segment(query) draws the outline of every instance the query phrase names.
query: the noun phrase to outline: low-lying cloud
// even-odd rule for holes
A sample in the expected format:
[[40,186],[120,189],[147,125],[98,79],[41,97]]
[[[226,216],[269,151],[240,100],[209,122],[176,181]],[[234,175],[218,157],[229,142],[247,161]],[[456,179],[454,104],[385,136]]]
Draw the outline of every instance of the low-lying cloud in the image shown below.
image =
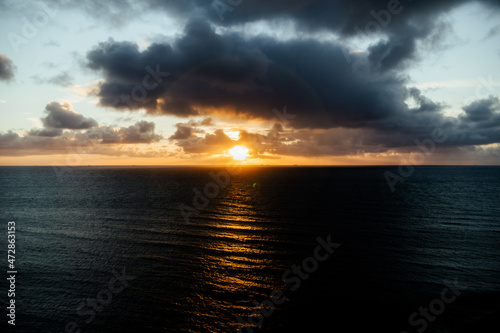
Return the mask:
[[88,129],[94,127],[98,125],[97,121],[91,118],[85,118],[82,114],[75,112],[70,104],[66,102],[60,103],[52,101],[46,105],[45,111],[48,115],[41,120],[45,127],[49,128],[64,129]]
[[[160,142],[164,137],[155,133],[155,123],[146,121],[139,121],[127,127],[115,127],[107,125],[99,125],[93,118],[87,118],[73,110],[72,105],[67,102],[49,102],[46,107],[47,116],[40,119],[45,127],[32,129],[21,135],[13,131],[9,131],[5,133],[0,133],[0,155],[9,156],[16,156],[61,153],[69,153],[80,152],[83,147],[85,153],[96,154],[114,155],[145,156],[134,150],[123,148],[128,145],[139,144],[150,144]],[[159,149],[162,155],[166,153],[165,149]],[[148,157],[157,156],[152,153],[148,153]]]

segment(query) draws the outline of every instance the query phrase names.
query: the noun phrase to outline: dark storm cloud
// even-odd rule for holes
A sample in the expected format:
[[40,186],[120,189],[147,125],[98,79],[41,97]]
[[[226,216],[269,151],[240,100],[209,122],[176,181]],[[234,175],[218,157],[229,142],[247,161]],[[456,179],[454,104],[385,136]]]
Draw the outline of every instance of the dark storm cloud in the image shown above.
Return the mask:
[[[272,22],[276,20],[286,20],[294,23],[300,31],[316,32],[325,30],[338,34],[341,38],[364,35],[384,34],[387,38],[371,47],[369,59],[373,67],[381,71],[400,69],[409,65],[420,56],[416,46],[417,42],[431,38],[427,42],[435,44],[442,34],[436,32],[443,28],[441,20],[441,15],[465,3],[479,2],[493,10],[499,10],[500,0],[452,0],[446,1],[422,0],[413,2],[394,0],[362,0],[358,1],[338,0],[273,0],[232,1],[224,0],[189,0],[179,1],[149,0],[138,3],[130,1],[109,1],[105,2],[96,0],[78,1],[66,0],[63,6],[83,8],[94,17],[101,17],[101,13],[105,13],[107,22],[122,24],[136,17],[137,10],[158,12],[162,10],[182,21],[196,17],[215,25],[229,27],[251,22]],[[180,116],[190,111],[189,105],[169,103],[176,107]],[[121,87],[103,87],[122,90],[129,87],[125,85]],[[205,89],[202,84],[197,89]],[[206,45],[212,40],[208,39]]]
[[11,60],[5,55],[4,54],[0,54],[0,80],[4,80],[7,81],[11,80],[14,76],[15,66]]
[[[288,104],[290,113],[296,116],[288,121],[290,126],[296,129],[307,128],[362,128],[376,130],[364,138],[364,144],[378,144],[390,148],[414,145],[414,139],[427,139],[435,128],[447,129],[451,132],[449,144],[465,145],[500,142],[494,133],[473,133],[481,128],[468,126],[466,118],[449,118],[442,115],[445,104],[431,100],[415,88],[406,89],[407,78],[393,69],[400,67],[407,56],[400,55],[396,45],[375,44],[367,54],[353,54],[349,66],[340,45],[319,42],[311,39],[304,40],[278,41],[268,38],[245,39],[235,34],[219,35],[205,22],[198,20],[188,24],[182,37],[172,44],[154,44],[142,52],[134,43],[109,40],[88,53],[88,67],[103,72],[104,80],[98,94],[102,105],[125,109],[145,108],[148,112],[180,116],[188,116],[226,112],[235,115],[268,119],[274,118],[273,108]],[[179,125],[171,140],[190,140],[179,144],[190,148],[206,142],[207,138],[193,137],[192,126]],[[133,91],[145,86],[145,81],[148,86],[155,85],[154,89],[144,89],[146,94],[134,96]],[[409,97],[418,105],[411,109],[406,102]]]
[[[266,135],[241,132],[240,143],[254,144],[256,151],[296,155],[348,154],[354,150],[362,152],[381,152],[415,145],[415,141],[428,139],[435,128],[441,128],[449,134],[445,146],[483,145],[500,142],[497,112],[493,104],[481,101],[464,109],[464,114],[458,117],[445,117],[442,112],[446,105],[425,96],[416,88],[407,88],[408,78],[403,71],[424,56],[418,46],[426,45],[430,50],[442,46],[442,34],[450,32],[450,27],[441,19],[442,14],[469,1],[459,0],[442,2],[436,1],[401,2],[389,1],[305,1],[244,1],[220,20],[210,1],[189,1],[177,2],[147,1],[148,8],[162,8],[181,17],[199,17],[187,23],[183,35],[172,43],[158,42],[141,51],[135,43],[110,40],[100,44],[87,54],[88,67],[102,73],[104,78],[98,93],[101,105],[127,110],[144,108],[150,113],[185,117],[223,113],[241,117],[271,119],[275,117],[271,109],[288,105],[290,113],[296,115],[287,122],[293,132],[283,133],[283,128],[275,128]],[[328,30],[341,36],[338,43],[299,38],[283,41],[264,37],[244,38],[234,33],[216,33],[212,25],[230,26],[259,20],[270,21],[274,19],[285,19],[294,22],[299,29],[311,32]],[[212,152],[215,146],[234,144],[222,131],[197,136],[196,125],[180,122],[171,138],[188,153]],[[341,39],[360,34],[371,35],[379,39],[364,53],[347,54]],[[500,1],[478,1],[494,10],[498,10]],[[406,104],[408,99],[414,100],[415,108]],[[211,140],[218,141],[218,145],[210,145]]]
[[[368,23],[371,21],[382,22],[382,28],[395,32],[410,22],[416,25],[422,25],[423,21],[428,22],[442,13],[472,0],[450,0],[446,1],[422,0],[416,2],[392,0],[360,0],[356,1],[342,0],[243,0],[239,1],[217,0],[185,0],[181,1],[159,0],[146,0],[139,3],[128,0],[120,1],[116,0],[110,1],[89,0],[85,1],[69,0],[57,0],[62,6],[82,8],[96,17],[105,14],[110,23],[121,23],[133,16],[138,10],[158,12],[162,10],[175,17],[183,19],[189,17],[200,16],[215,24],[228,26],[261,20],[289,19],[300,25],[301,29],[317,30],[326,29],[346,35],[357,34],[356,27],[364,32],[367,24],[367,30],[377,30]],[[481,0],[479,1],[495,10],[500,4],[498,0]],[[227,10],[218,10],[216,4],[219,4],[218,8],[224,8]],[[386,10],[392,15],[386,17]],[[55,0],[45,0],[50,3]]]
[[382,41],[369,47],[369,59],[372,66],[375,69],[383,72],[388,70],[401,68],[406,66],[410,62],[416,58],[416,39],[412,36],[396,36],[386,41]]
[[473,125],[479,127],[500,127],[500,100],[494,96],[490,96],[489,98],[476,101],[468,105],[463,108],[465,115],[461,116],[461,119],[465,122]]
[[[384,70],[406,66],[418,56],[415,45],[418,40],[423,40],[441,27],[440,16],[444,13],[463,4],[475,1],[467,0],[454,0],[446,1],[422,0],[413,2],[394,0],[362,0],[358,1],[340,0],[335,1],[329,0],[278,0],[270,1],[266,0],[238,1],[216,0],[212,1],[200,0],[176,1],[150,0],[142,3],[145,8],[151,10],[163,10],[183,20],[188,17],[201,17],[215,25],[232,26],[250,22],[262,21],[287,20],[295,23],[300,31],[304,30],[312,32],[326,30],[336,33],[343,37],[347,37],[355,35],[371,35],[381,33],[387,36],[388,40],[380,43],[372,48],[373,53],[371,59],[380,70]],[[107,12],[117,11],[122,12],[131,6],[127,2],[118,4],[114,2],[104,5],[99,2],[99,6],[106,6],[110,8]],[[500,6],[500,1],[496,0],[475,0],[496,11]]]
[[54,101],[47,104],[45,110],[48,114],[47,116],[41,119],[44,126],[49,128],[70,129],[87,129],[93,127],[98,126],[97,122],[91,118],[85,118],[82,114],[75,112],[70,104],[66,102],[62,103],[54,102]]
[[[265,38],[245,40],[235,34],[227,35],[217,35],[209,25],[201,21],[194,21],[186,26],[185,35],[173,44],[154,44],[141,52],[135,44],[109,40],[88,53],[89,68],[103,71],[104,79],[98,94],[102,105],[128,109],[146,108],[150,113],[160,113],[181,116],[188,116],[213,113],[214,110],[225,110],[249,116],[270,119],[275,116],[271,110],[286,104],[293,105],[293,113],[298,116],[290,122],[296,127],[358,127],[387,118],[405,106],[403,100],[406,94],[404,80],[397,75],[374,74],[367,59],[359,59],[359,69],[355,70],[348,66],[341,46],[323,43],[312,40],[299,40],[280,42]],[[133,94],[134,88],[143,86],[145,78],[148,85],[153,85],[155,75],[167,72],[168,76],[144,94]]]
[[416,88],[411,88],[408,90],[409,94],[418,105],[418,107],[414,109],[412,109],[412,111],[417,112],[438,112],[444,109],[445,105],[442,103],[437,103],[433,101],[427,97],[422,95],[420,91]]

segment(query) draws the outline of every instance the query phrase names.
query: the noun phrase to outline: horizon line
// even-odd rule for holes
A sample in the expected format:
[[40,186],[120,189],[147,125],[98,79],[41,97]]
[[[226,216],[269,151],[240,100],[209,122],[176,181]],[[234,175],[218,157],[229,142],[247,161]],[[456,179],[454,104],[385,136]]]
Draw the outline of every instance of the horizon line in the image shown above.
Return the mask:
[[[397,167],[401,166],[424,167],[499,167],[500,164],[429,164],[423,165],[401,164],[381,164],[359,165],[355,164],[349,165],[341,165],[337,164],[327,165],[292,164],[276,165],[250,165],[240,164],[242,165],[233,164],[232,167],[309,167]],[[199,167],[216,167],[221,168],[228,167],[228,165],[215,164],[195,165],[121,165],[77,165],[73,166],[63,165],[42,165],[0,165],[0,167],[43,167],[78,168],[101,167],[141,168],[155,168],[153,167],[166,168],[175,167],[180,168],[184,167],[188,168]]]

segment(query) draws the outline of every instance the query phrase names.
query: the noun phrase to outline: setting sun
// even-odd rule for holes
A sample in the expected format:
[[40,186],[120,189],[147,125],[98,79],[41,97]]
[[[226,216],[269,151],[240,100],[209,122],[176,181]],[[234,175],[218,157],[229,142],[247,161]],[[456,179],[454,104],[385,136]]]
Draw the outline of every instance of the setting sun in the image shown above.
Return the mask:
[[245,160],[249,155],[250,157],[249,153],[248,155],[249,149],[245,147],[237,145],[238,146],[236,146],[229,150],[229,154],[236,160],[240,160],[241,161]]

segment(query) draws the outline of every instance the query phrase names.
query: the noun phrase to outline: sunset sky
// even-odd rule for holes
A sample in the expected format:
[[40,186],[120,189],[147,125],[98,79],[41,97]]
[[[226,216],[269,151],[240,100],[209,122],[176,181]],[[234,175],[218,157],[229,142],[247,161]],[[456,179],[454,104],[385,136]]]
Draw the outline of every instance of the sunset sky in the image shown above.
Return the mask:
[[0,0],[0,165],[202,165],[223,164],[233,160],[250,165],[295,165],[464,164],[500,164],[500,1],[454,1],[408,0],[399,1],[223,0],[184,0],[106,1],[90,0],[18,1]]

